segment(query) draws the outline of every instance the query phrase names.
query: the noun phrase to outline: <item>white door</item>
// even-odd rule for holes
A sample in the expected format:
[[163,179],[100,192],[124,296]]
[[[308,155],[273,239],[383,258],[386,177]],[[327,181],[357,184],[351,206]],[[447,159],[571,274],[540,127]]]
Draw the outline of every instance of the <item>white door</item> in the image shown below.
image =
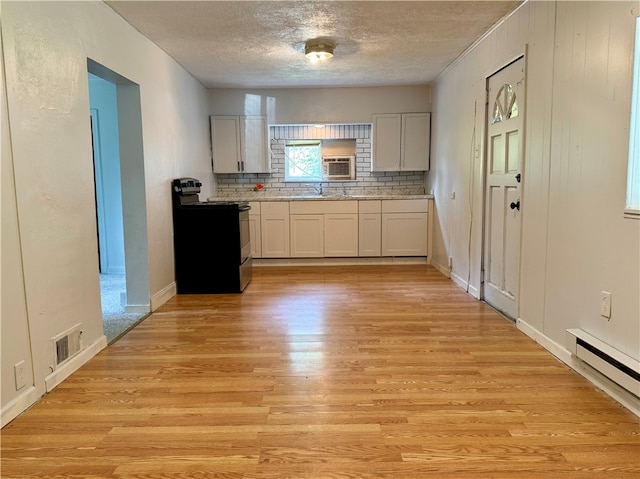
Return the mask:
[[524,124],[524,93],[525,67],[524,58],[519,59],[488,79],[487,151],[485,201],[484,279],[483,296],[485,301],[512,319],[516,319],[518,315],[518,298],[521,231],[521,200]]

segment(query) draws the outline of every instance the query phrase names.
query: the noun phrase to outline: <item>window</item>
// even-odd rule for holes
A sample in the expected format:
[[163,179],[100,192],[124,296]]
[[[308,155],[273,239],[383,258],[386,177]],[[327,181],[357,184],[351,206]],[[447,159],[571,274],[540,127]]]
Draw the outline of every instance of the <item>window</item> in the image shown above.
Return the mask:
[[628,176],[627,194],[625,216],[627,217],[640,219],[640,17],[636,17],[636,32],[634,62],[633,80],[632,85],[632,97],[630,129]]
[[322,181],[322,148],[320,140],[288,140],[285,145],[285,181]]

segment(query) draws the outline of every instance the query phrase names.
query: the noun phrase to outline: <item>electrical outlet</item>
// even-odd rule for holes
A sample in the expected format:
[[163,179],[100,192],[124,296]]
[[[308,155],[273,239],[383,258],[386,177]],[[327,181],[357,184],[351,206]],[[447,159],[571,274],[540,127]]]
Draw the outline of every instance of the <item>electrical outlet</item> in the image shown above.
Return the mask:
[[611,317],[611,302],[612,296],[610,292],[605,291],[601,291],[601,307],[600,314],[604,317],[610,319]]
[[16,386],[16,390],[20,390],[22,388],[26,385],[25,372],[25,361],[23,360],[18,363],[14,365],[15,382]]

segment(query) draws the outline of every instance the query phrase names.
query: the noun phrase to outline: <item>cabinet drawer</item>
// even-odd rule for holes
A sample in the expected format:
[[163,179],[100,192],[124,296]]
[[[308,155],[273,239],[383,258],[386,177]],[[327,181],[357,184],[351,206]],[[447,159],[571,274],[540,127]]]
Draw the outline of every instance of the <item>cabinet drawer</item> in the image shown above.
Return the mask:
[[261,212],[262,217],[276,217],[287,216],[288,218],[289,212],[289,202],[284,202],[273,201],[269,202],[262,202],[260,206]]
[[250,210],[249,214],[252,215],[260,215],[261,213],[261,202],[249,202]]
[[290,202],[290,213],[293,214],[346,214],[350,213],[354,214],[358,212],[358,201],[345,200],[335,201],[319,200],[321,201],[294,201]]
[[358,202],[358,211],[360,214],[375,213],[381,213],[381,200],[362,200]]
[[382,200],[382,213],[403,213],[424,212],[428,212],[428,199],[408,199],[406,200]]

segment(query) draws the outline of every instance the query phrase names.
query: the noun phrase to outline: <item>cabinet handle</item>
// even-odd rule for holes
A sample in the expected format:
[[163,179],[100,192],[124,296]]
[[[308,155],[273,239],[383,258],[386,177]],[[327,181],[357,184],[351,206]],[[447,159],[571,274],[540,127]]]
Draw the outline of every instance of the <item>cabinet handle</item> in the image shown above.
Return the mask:
[[242,171],[241,168],[241,163],[239,160],[237,163],[237,169],[238,171]]

